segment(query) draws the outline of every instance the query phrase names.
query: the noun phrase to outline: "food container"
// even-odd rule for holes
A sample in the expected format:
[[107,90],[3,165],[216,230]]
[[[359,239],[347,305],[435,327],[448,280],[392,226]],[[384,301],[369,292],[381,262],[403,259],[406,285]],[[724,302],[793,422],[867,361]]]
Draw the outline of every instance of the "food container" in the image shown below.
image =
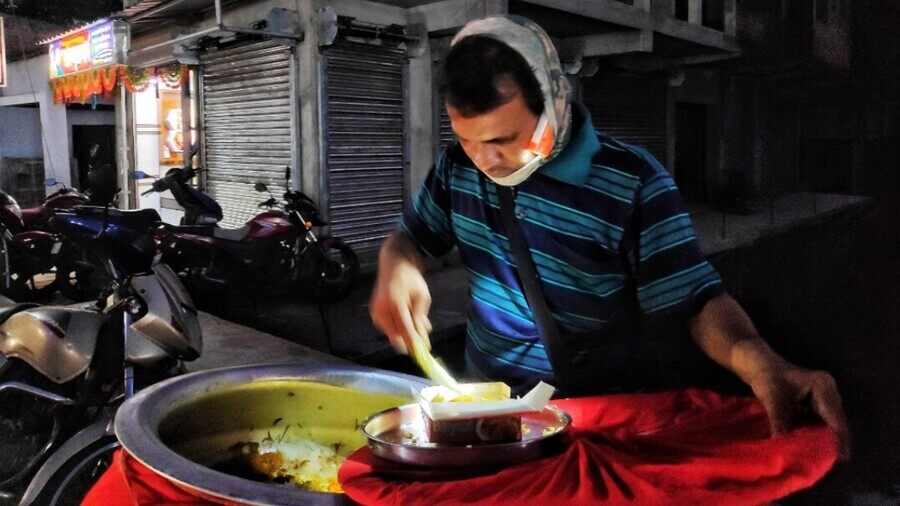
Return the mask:
[[369,448],[375,456],[398,463],[435,468],[494,467],[526,461],[559,452],[568,444],[568,433],[571,422],[570,415],[557,408],[548,405],[543,411],[521,413],[521,440],[517,442],[472,444],[467,445],[434,443],[429,441],[426,425],[426,417],[419,403],[412,403],[388,409],[376,414],[364,422],[362,429],[368,439]]
[[[143,390],[121,406],[115,421],[115,430],[125,449],[140,462],[169,480],[203,497],[209,497],[247,504],[343,504],[348,502],[344,494],[308,491],[295,484],[267,483],[251,479],[246,473],[251,454],[261,459],[256,468],[285,468],[289,471],[303,460],[318,460],[321,470],[340,463],[336,457],[344,457],[367,442],[358,426],[373,413],[411,401],[410,387],[423,388],[428,382],[411,376],[351,365],[279,365],[241,367],[200,372],[171,379]],[[282,455],[283,463],[272,459],[276,452]],[[281,476],[278,481],[290,481],[290,476]]]

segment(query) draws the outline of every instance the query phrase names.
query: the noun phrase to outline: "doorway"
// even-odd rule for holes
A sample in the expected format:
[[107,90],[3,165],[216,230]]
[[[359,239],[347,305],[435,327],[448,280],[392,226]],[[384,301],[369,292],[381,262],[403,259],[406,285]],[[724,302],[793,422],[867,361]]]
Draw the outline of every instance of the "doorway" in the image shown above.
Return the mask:
[[99,146],[96,159],[93,163],[97,166],[115,167],[115,125],[72,125],[73,152],[77,166],[77,171],[73,171],[73,176],[77,175],[77,181],[72,181],[72,185],[86,191],[88,185],[88,173],[91,162],[90,150],[95,145]]
[[693,104],[676,103],[674,179],[684,199],[699,203],[706,203],[708,199],[706,175],[707,127],[707,113],[706,106]]

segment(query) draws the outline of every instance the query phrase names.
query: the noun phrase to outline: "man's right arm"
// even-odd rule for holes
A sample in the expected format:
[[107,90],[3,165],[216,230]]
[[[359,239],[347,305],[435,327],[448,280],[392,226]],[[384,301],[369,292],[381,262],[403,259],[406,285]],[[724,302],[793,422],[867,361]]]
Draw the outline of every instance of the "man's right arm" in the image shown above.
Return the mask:
[[452,250],[456,240],[451,221],[451,199],[449,185],[447,149],[441,153],[410,205],[405,210],[399,222],[397,231],[387,238],[380,249],[377,277],[370,305],[370,314],[375,325],[384,332],[395,349],[402,353],[408,353],[413,335],[420,335],[429,349],[428,335],[431,331],[431,324],[427,316],[432,300],[423,275],[424,269],[423,255],[439,257]]
[[427,315],[431,304],[431,296],[424,278],[424,261],[413,241],[405,232],[399,231],[390,235],[385,241],[380,249],[377,276],[370,305],[370,315],[376,327],[385,333],[392,345],[398,352],[406,354],[411,348],[411,339],[414,334],[421,336],[429,348],[428,334],[433,330]]

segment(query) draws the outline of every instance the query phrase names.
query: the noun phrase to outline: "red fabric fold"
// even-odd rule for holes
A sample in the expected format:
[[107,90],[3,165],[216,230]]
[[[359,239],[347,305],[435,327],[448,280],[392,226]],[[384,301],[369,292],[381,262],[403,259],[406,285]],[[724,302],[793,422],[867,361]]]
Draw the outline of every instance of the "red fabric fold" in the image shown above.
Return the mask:
[[374,457],[366,447],[355,452],[340,469],[339,479],[347,495],[359,503],[384,505],[525,504],[656,504],[765,504],[812,485],[826,474],[837,458],[837,440],[832,431],[824,426],[803,426],[786,435],[772,438],[764,409],[756,399],[731,397],[699,389],[660,393],[605,396],[553,401],[573,417],[573,442],[562,454],[497,470],[494,474],[440,481],[419,469],[403,480],[403,467]]
[[232,506],[240,504],[235,502],[213,497],[206,497],[200,492],[183,488],[161,476],[135,459],[123,449],[118,449],[114,455],[111,466],[91,489],[83,501],[82,506],[182,505],[221,505]]
[[[562,454],[497,470],[494,474],[466,477],[466,471],[451,473],[404,466],[377,459],[366,447],[356,451],[342,466],[338,476],[348,496],[359,503],[384,505],[527,504],[564,504],[568,506],[602,504],[656,505],[759,504],[770,502],[812,485],[827,473],[838,456],[836,437],[826,426],[800,427],[787,435],[771,438],[765,411],[755,399],[730,397],[699,389],[652,394],[618,395],[553,401],[573,417],[573,442]],[[235,504],[178,486],[160,476],[120,449],[109,468],[83,501],[84,506],[148,505],[168,504],[191,505]]]

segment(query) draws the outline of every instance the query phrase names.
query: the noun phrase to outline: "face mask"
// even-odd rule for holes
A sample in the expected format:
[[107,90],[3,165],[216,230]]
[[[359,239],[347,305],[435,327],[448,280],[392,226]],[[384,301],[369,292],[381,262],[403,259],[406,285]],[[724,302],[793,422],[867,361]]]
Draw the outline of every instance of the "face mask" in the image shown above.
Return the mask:
[[542,113],[537,125],[536,129],[524,152],[526,158],[522,167],[514,172],[504,177],[496,178],[487,175],[492,181],[502,186],[517,186],[523,182],[540,167],[544,164],[544,160],[549,156],[554,144],[554,134],[553,130],[550,126],[546,113]]

